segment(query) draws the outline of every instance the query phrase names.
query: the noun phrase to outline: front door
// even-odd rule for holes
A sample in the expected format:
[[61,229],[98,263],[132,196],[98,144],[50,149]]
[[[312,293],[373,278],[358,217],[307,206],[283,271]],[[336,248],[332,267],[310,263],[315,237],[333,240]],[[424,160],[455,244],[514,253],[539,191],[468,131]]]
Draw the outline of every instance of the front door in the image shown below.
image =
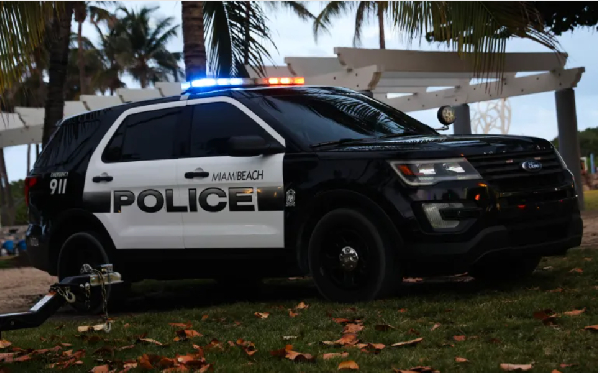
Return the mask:
[[137,108],[126,111],[113,125],[92,155],[86,175],[86,182],[84,192],[84,205],[96,215],[108,231],[117,249],[183,249],[183,234],[181,202],[176,176],[177,164],[175,149],[175,138],[185,102],[177,102]]
[[183,214],[183,233],[185,247],[191,249],[214,248],[284,248],[284,236],[283,154],[247,157],[233,157],[228,155],[225,146],[228,139],[232,136],[258,135],[270,141],[278,141],[284,145],[284,139],[259,118],[238,102],[228,97],[219,97],[188,101],[192,109],[192,120],[190,128],[190,138],[189,157],[178,159],[177,178],[180,188],[180,194],[187,196],[189,212]]

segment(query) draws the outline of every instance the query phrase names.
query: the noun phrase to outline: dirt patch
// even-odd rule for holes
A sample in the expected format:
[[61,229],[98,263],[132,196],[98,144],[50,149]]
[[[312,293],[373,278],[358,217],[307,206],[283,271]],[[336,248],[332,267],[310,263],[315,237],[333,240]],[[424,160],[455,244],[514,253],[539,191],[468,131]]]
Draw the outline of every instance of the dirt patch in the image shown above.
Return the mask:
[[31,307],[39,297],[45,295],[51,285],[56,282],[56,278],[36,269],[28,267],[22,268],[13,268],[0,270],[0,313],[27,311]]
[[585,211],[581,213],[583,221],[584,229],[581,247],[590,248],[598,248],[598,211]]

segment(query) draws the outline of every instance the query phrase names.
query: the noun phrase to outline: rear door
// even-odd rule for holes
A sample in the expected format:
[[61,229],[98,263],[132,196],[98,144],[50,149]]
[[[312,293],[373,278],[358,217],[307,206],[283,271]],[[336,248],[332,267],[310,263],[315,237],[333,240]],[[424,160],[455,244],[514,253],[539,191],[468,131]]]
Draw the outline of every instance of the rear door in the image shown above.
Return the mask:
[[[177,163],[177,180],[181,189],[180,194],[188,197],[190,212],[183,215],[183,226],[184,244],[187,249],[226,248],[284,248],[283,154],[246,157],[233,157],[228,155],[224,145],[231,136],[259,135],[269,141],[276,141],[285,146],[285,140],[263,121],[239,102],[229,97],[216,97],[188,101],[188,108],[193,113],[189,134],[189,153]],[[186,173],[194,172],[197,176],[186,179]]]
[[176,176],[177,165],[175,144],[185,102],[174,102],[130,109],[117,119],[92,155],[86,175],[84,199],[87,208],[93,211],[109,232],[117,249],[172,249],[183,248],[182,212],[187,209],[180,206],[180,199]]

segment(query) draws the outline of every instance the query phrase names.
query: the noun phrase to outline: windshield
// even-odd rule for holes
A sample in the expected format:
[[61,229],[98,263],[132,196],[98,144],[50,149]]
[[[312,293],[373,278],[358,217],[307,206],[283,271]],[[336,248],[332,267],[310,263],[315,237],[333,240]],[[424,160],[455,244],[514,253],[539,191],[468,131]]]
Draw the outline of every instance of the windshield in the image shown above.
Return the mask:
[[284,125],[303,142],[310,145],[335,141],[342,139],[361,139],[385,136],[396,136],[422,134],[427,135],[438,134],[433,129],[405,114],[376,100],[360,94],[341,94],[306,93],[299,95],[263,96],[256,100],[277,120]]

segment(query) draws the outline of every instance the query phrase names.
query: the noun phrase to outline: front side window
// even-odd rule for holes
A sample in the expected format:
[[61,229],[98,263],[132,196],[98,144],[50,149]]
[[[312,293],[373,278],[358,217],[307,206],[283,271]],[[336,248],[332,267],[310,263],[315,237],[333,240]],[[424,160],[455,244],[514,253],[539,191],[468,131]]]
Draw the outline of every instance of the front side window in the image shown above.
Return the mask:
[[289,95],[265,96],[253,99],[267,112],[296,136],[304,143],[309,145],[345,139],[359,139],[386,136],[395,136],[419,134],[433,135],[438,133],[431,128],[402,112],[364,95],[335,93],[328,94],[307,92],[300,94]]
[[107,163],[118,162],[147,161],[167,159],[172,159],[175,157],[174,150],[174,143],[177,127],[182,110],[181,108],[171,108],[167,109],[151,111],[131,115],[125,118],[104,151],[102,156],[102,160]]
[[194,106],[190,140],[190,157],[199,157],[228,156],[227,141],[233,136],[260,136],[269,141],[273,139],[259,124],[237,107],[229,103],[223,102],[216,102],[214,103],[199,104]]

